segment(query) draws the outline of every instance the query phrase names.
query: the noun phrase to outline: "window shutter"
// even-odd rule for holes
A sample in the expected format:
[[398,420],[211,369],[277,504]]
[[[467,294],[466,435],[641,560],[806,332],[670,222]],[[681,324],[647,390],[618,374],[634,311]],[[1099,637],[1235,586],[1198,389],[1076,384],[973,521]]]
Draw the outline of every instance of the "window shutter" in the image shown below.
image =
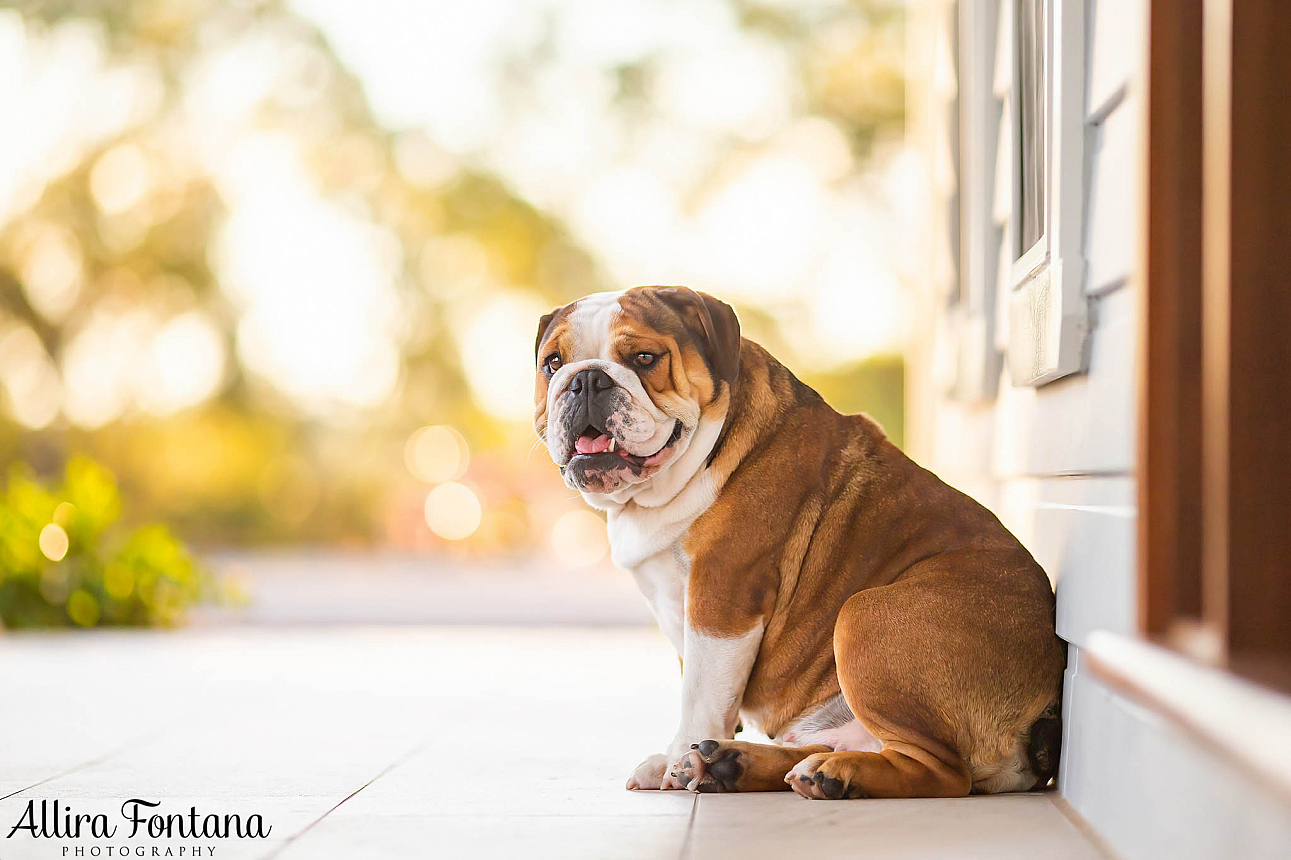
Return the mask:
[[961,285],[957,321],[958,360],[955,393],[960,400],[973,401],[995,397],[1001,367],[1001,356],[995,335],[999,228],[993,215],[1001,101],[993,86],[996,69],[996,44],[998,9],[995,3],[970,2],[959,5],[960,77],[961,251]]

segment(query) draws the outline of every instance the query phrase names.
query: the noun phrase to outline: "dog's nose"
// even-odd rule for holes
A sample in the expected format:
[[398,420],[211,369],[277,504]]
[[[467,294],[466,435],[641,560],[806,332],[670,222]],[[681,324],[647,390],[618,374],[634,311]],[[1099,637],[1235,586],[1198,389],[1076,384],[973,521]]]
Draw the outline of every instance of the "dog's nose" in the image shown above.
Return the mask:
[[569,383],[569,391],[578,394],[588,392],[589,396],[593,396],[597,393],[614,387],[614,382],[608,374],[597,368],[588,368],[578,372]]

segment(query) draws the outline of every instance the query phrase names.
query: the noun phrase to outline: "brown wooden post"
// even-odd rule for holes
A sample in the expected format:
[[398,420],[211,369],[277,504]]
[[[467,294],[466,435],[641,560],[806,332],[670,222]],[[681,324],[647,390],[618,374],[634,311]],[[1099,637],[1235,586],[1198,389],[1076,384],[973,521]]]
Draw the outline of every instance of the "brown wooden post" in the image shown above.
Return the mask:
[[1206,0],[1204,25],[1203,350],[1203,614],[1208,625],[1222,631],[1228,666],[1250,678],[1291,690],[1291,267],[1291,10],[1283,0]]
[[1153,2],[1149,4],[1146,92],[1145,223],[1140,341],[1140,397],[1138,491],[1139,616],[1141,629],[1151,638],[1169,639],[1180,619],[1201,620],[1201,153],[1201,92],[1202,2]]

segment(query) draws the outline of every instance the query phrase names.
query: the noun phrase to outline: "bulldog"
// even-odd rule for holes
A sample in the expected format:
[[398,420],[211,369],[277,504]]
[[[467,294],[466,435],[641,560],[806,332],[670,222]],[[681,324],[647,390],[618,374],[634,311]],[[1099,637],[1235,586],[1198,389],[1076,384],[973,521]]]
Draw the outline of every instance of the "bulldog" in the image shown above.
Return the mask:
[[[644,760],[628,780],[627,788],[724,792],[791,789],[806,798],[949,796],[1027,790],[1045,785],[1056,773],[1060,741],[1059,703],[1065,656],[1054,628],[1055,598],[1045,573],[1021,544],[989,511],[908,459],[869,417],[839,414],[762,347],[741,337],[739,321],[729,305],[688,288],[651,286],[587,296],[540,318],[536,343],[535,427],[568,485],[606,514],[613,561],[633,574],[663,632],[681,656],[682,717],[667,750]],[[771,744],[734,739],[740,724],[758,728]]]

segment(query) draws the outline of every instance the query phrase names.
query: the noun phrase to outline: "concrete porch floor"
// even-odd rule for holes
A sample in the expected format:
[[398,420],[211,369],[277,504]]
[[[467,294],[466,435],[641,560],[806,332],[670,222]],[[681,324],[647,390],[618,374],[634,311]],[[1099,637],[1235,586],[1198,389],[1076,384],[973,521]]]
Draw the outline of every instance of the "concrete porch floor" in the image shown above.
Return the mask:
[[[774,857],[1033,858],[1082,860],[1104,856],[1061,812],[1049,793],[938,800],[810,802],[790,793],[694,796],[684,792],[626,792],[622,784],[639,759],[662,749],[674,726],[678,679],[676,658],[659,634],[642,628],[502,627],[246,627],[178,631],[0,635],[0,860],[89,856],[202,856],[299,860],[339,857],[766,858]],[[161,804],[146,814],[261,815],[267,838],[153,837],[131,833],[121,805],[134,797]],[[59,800],[60,815],[103,814],[116,831],[111,838],[34,837],[27,828],[12,831],[32,805],[38,825],[41,802]]]

